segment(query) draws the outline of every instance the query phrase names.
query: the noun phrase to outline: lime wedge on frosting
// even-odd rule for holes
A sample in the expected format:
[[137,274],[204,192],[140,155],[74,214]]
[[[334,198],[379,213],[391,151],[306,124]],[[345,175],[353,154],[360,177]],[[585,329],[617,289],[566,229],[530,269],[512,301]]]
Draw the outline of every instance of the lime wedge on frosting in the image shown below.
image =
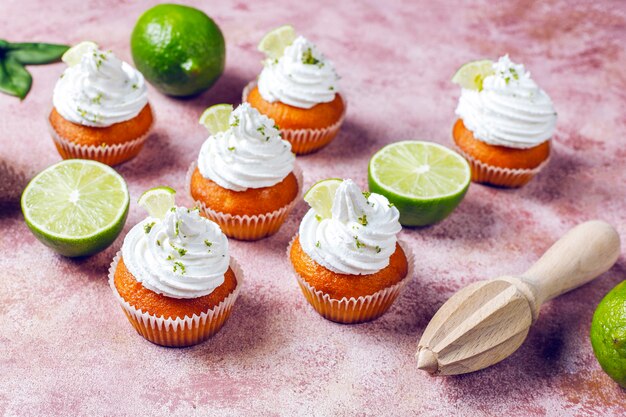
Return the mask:
[[456,72],[452,79],[452,82],[457,84],[466,89],[482,91],[483,85],[483,81],[486,77],[494,74],[493,63],[491,60],[480,60],[474,61],[465,64],[460,68]]
[[74,66],[80,63],[82,59],[83,55],[93,48],[97,49],[99,47],[96,43],[89,41],[85,41],[73,46],[64,53],[61,59],[65,63],[69,66]]
[[175,197],[176,191],[170,187],[164,186],[152,188],[144,192],[138,201],[138,205],[143,208],[148,212],[149,216],[161,219],[163,219],[168,211],[175,206]]
[[258,50],[266,54],[267,57],[271,59],[277,59],[281,57],[286,47],[292,44],[296,37],[295,29],[290,25],[284,25],[269,32],[262,38],[258,46]]
[[332,207],[336,191],[343,180],[335,178],[328,179],[322,180],[316,183],[307,191],[303,197],[304,201],[308,203],[310,207],[314,209],[315,213],[323,218],[331,218]]
[[233,111],[233,106],[229,104],[218,104],[210,107],[205,110],[199,119],[199,123],[205,127],[212,135],[225,131],[229,128],[229,121],[230,115]]

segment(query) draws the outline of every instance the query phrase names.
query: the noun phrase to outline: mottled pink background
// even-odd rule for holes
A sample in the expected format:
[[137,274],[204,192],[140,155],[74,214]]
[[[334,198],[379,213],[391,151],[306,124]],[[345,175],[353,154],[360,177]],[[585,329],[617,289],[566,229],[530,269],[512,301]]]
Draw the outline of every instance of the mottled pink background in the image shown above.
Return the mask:
[[[203,108],[219,102],[239,102],[241,88],[259,73],[261,56],[255,48],[265,31],[290,21],[334,60],[350,105],[345,126],[333,144],[317,154],[300,158],[307,185],[326,177],[351,177],[365,187],[368,158],[384,144],[401,139],[423,139],[449,145],[458,88],[449,82],[457,66],[469,60],[509,53],[514,60],[525,63],[553,99],[559,115],[552,162],[531,184],[520,190],[501,190],[473,184],[462,204],[447,220],[433,227],[401,232],[417,255],[417,276],[387,315],[372,323],[352,326],[334,324],[319,317],[305,301],[290,273],[284,251],[307,207],[301,202],[278,235],[257,243],[232,242],[232,253],[248,273],[247,283],[228,323],[215,338],[195,348],[171,349],[154,346],[136,334],[111,295],[106,280],[107,269],[123,238],[101,254],[82,260],[65,259],[48,250],[29,233],[15,204],[25,180],[59,159],[46,130],[45,116],[50,108],[53,86],[64,65],[30,67],[35,82],[25,102],[0,94],[0,196],[3,200],[0,222],[0,415],[165,415],[174,416],[237,415],[447,415],[560,416],[625,415],[626,393],[599,369],[587,337],[591,316],[601,297],[626,276],[625,259],[593,283],[547,304],[523,347],[509,359],[485,371],[458,377],[434,378],[417,371],[413,355],[421,332],[439,306],[457,289],[475,280],[523,271],[560,235],[583,219],[600,218],[612,222],[626,238],[626,146],[626,3],[622,1],[344,1],[270,2],[191,1],[218,21],[227,39],[227,65],[224,75],[210,92],[190,100],[169,99],[150,89],[150,99],[157,116],[157,129],[138,158],[118,168],[128,182],[133,200],[125,232],[145,215],[134,203],[144,189],[165,183],[183,191],[185,172],[207,134],[196,122]],[[2,0],[0,7],[0,36],[13,41],[76,42],[91,38],[130,61],[129,38],[135,20],[153,1],[86,1]],[[191,203],[181,192],[179,203]]]

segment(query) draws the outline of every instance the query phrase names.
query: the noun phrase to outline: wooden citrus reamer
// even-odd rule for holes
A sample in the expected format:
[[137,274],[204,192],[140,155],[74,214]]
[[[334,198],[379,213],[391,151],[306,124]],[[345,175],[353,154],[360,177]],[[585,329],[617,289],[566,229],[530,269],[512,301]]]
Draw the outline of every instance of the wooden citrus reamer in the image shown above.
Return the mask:
[[438,310],[426,328],[419,343],[416,355],[418,368],[435,375],[451,375],[472,372],[488,367],[504,359],[516,351],[525,339],[532,323],[537,319],[540,307],[545,302],[590,281],[610,268],[616,261],[620,253],[620,239],[615,229],[604,221],[594,220],[576,226],[559,240],[526,272],[518,276],[506,276],[474,283],[457,292]]

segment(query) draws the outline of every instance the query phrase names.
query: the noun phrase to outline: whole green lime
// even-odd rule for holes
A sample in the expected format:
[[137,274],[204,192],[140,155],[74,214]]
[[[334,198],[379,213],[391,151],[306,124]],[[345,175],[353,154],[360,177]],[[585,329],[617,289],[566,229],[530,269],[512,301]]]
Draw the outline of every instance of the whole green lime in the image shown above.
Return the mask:
[[593,316],[590,332],[591,343],[596,357],[603,370],[621,386],[626,388],[626,281],[623,281],[610,291],[600,302]]
[[163,93],[172,96],[190,96],[201,92],[212,86],[223,72],[225,63],[225,42],[221,31],[215,22],[203,12],[191,7],[173,4],[162,4],[149,9],[139,18],[131,35],[131,49],[134,62],[137,68],[153,86]]

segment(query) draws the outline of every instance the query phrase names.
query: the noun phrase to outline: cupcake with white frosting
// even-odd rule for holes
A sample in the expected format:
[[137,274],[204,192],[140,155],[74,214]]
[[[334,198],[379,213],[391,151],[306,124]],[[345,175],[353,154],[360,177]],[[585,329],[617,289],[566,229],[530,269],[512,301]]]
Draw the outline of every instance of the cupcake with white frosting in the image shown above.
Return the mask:
[[187,181],[191,196],[204,211],[207,217],[219,224],[227,236],[242,240],[256,240],[272,235],[278,231],[293,207],[300,193],[301,175],[295,164],[295,156],[291,149],[291,144],[281,138],[280,132],[273,120],[260,113],[248,103],[244,103],[233,111],[228,118],[228,125],[222,130],[213,132],[201,147],[197,160],[190,168]]
[[64,159],[73,158],[93,159],[111,165],[122,163],[136,156],[142,148],[152,126],[154,119],[148,100],[146,83],[142,74],[127,63],[120,60],[110,51],[100,50],[95,43],[86,42],[73,47],[63,60],[69,65],[56,83],[53,95],[53,108],[48,118],[53,138],[58,151]]
[[[326,58],[312,42],[302,36],[296,36],[291,26],[285,26],[267,34],[266,38],[274,36],[273,33],[278,32],[282,34],[281,42],[277,49],[265,50],[263,40],[259,47],[268,56],[263,62],[263,69],[257,80],[247,86],[243,94],[243,100],[248,102],[262,113],[276,121],[285,139],[292,143],[295,154],[306,154],[317,150],[328,144],[337,134],[344,118],[346,103],[344,98],[340,92],[339,79],[332,62]],[[273,46],[279,42],[271,42]]]
[[159,217],[149,216],[131,229],[125,238],[122,248],[111,265],[109,277],[110,286],[131,323],[140,334],[150,341],[159,345],[180,347],[197,344],[211,336],[220,329],[228,317],[239,292],[243,276],[236,262],[230,257],[228,241],[217,224],[202,216],[198,208],[190,209],[174,206]]
[[465,83],[461,76],[452,80],[463,86],[456,111],[458,117],[453,130],[453,137],[456,145],[472,166],[473,181],[508,187],[517,187],[526,184],[547,163],[550,153],[550,140],[554,134],[557,116],[552,102],[547,93],[538,86],[524,66],[512,62],[506,54],[496,62],[484,61],[467,64],[456,74],[463,73],[464,68],[481,66],[479,73],[472,73],[471,82]]
[[398,240],[397,235],[401,230],[398,211],[384,196],[374,193],[364,193],[351,179],[341,181],[334,194],[330,211],[312,207],[303,218],[298,233],[291,242],[287,253],[293,266],[297,280],[307,300],[321,315],[330,320],[345,323],[354,323],[373,320],[387,311],[411,276],[413,267],[413,256],[407,246]]

